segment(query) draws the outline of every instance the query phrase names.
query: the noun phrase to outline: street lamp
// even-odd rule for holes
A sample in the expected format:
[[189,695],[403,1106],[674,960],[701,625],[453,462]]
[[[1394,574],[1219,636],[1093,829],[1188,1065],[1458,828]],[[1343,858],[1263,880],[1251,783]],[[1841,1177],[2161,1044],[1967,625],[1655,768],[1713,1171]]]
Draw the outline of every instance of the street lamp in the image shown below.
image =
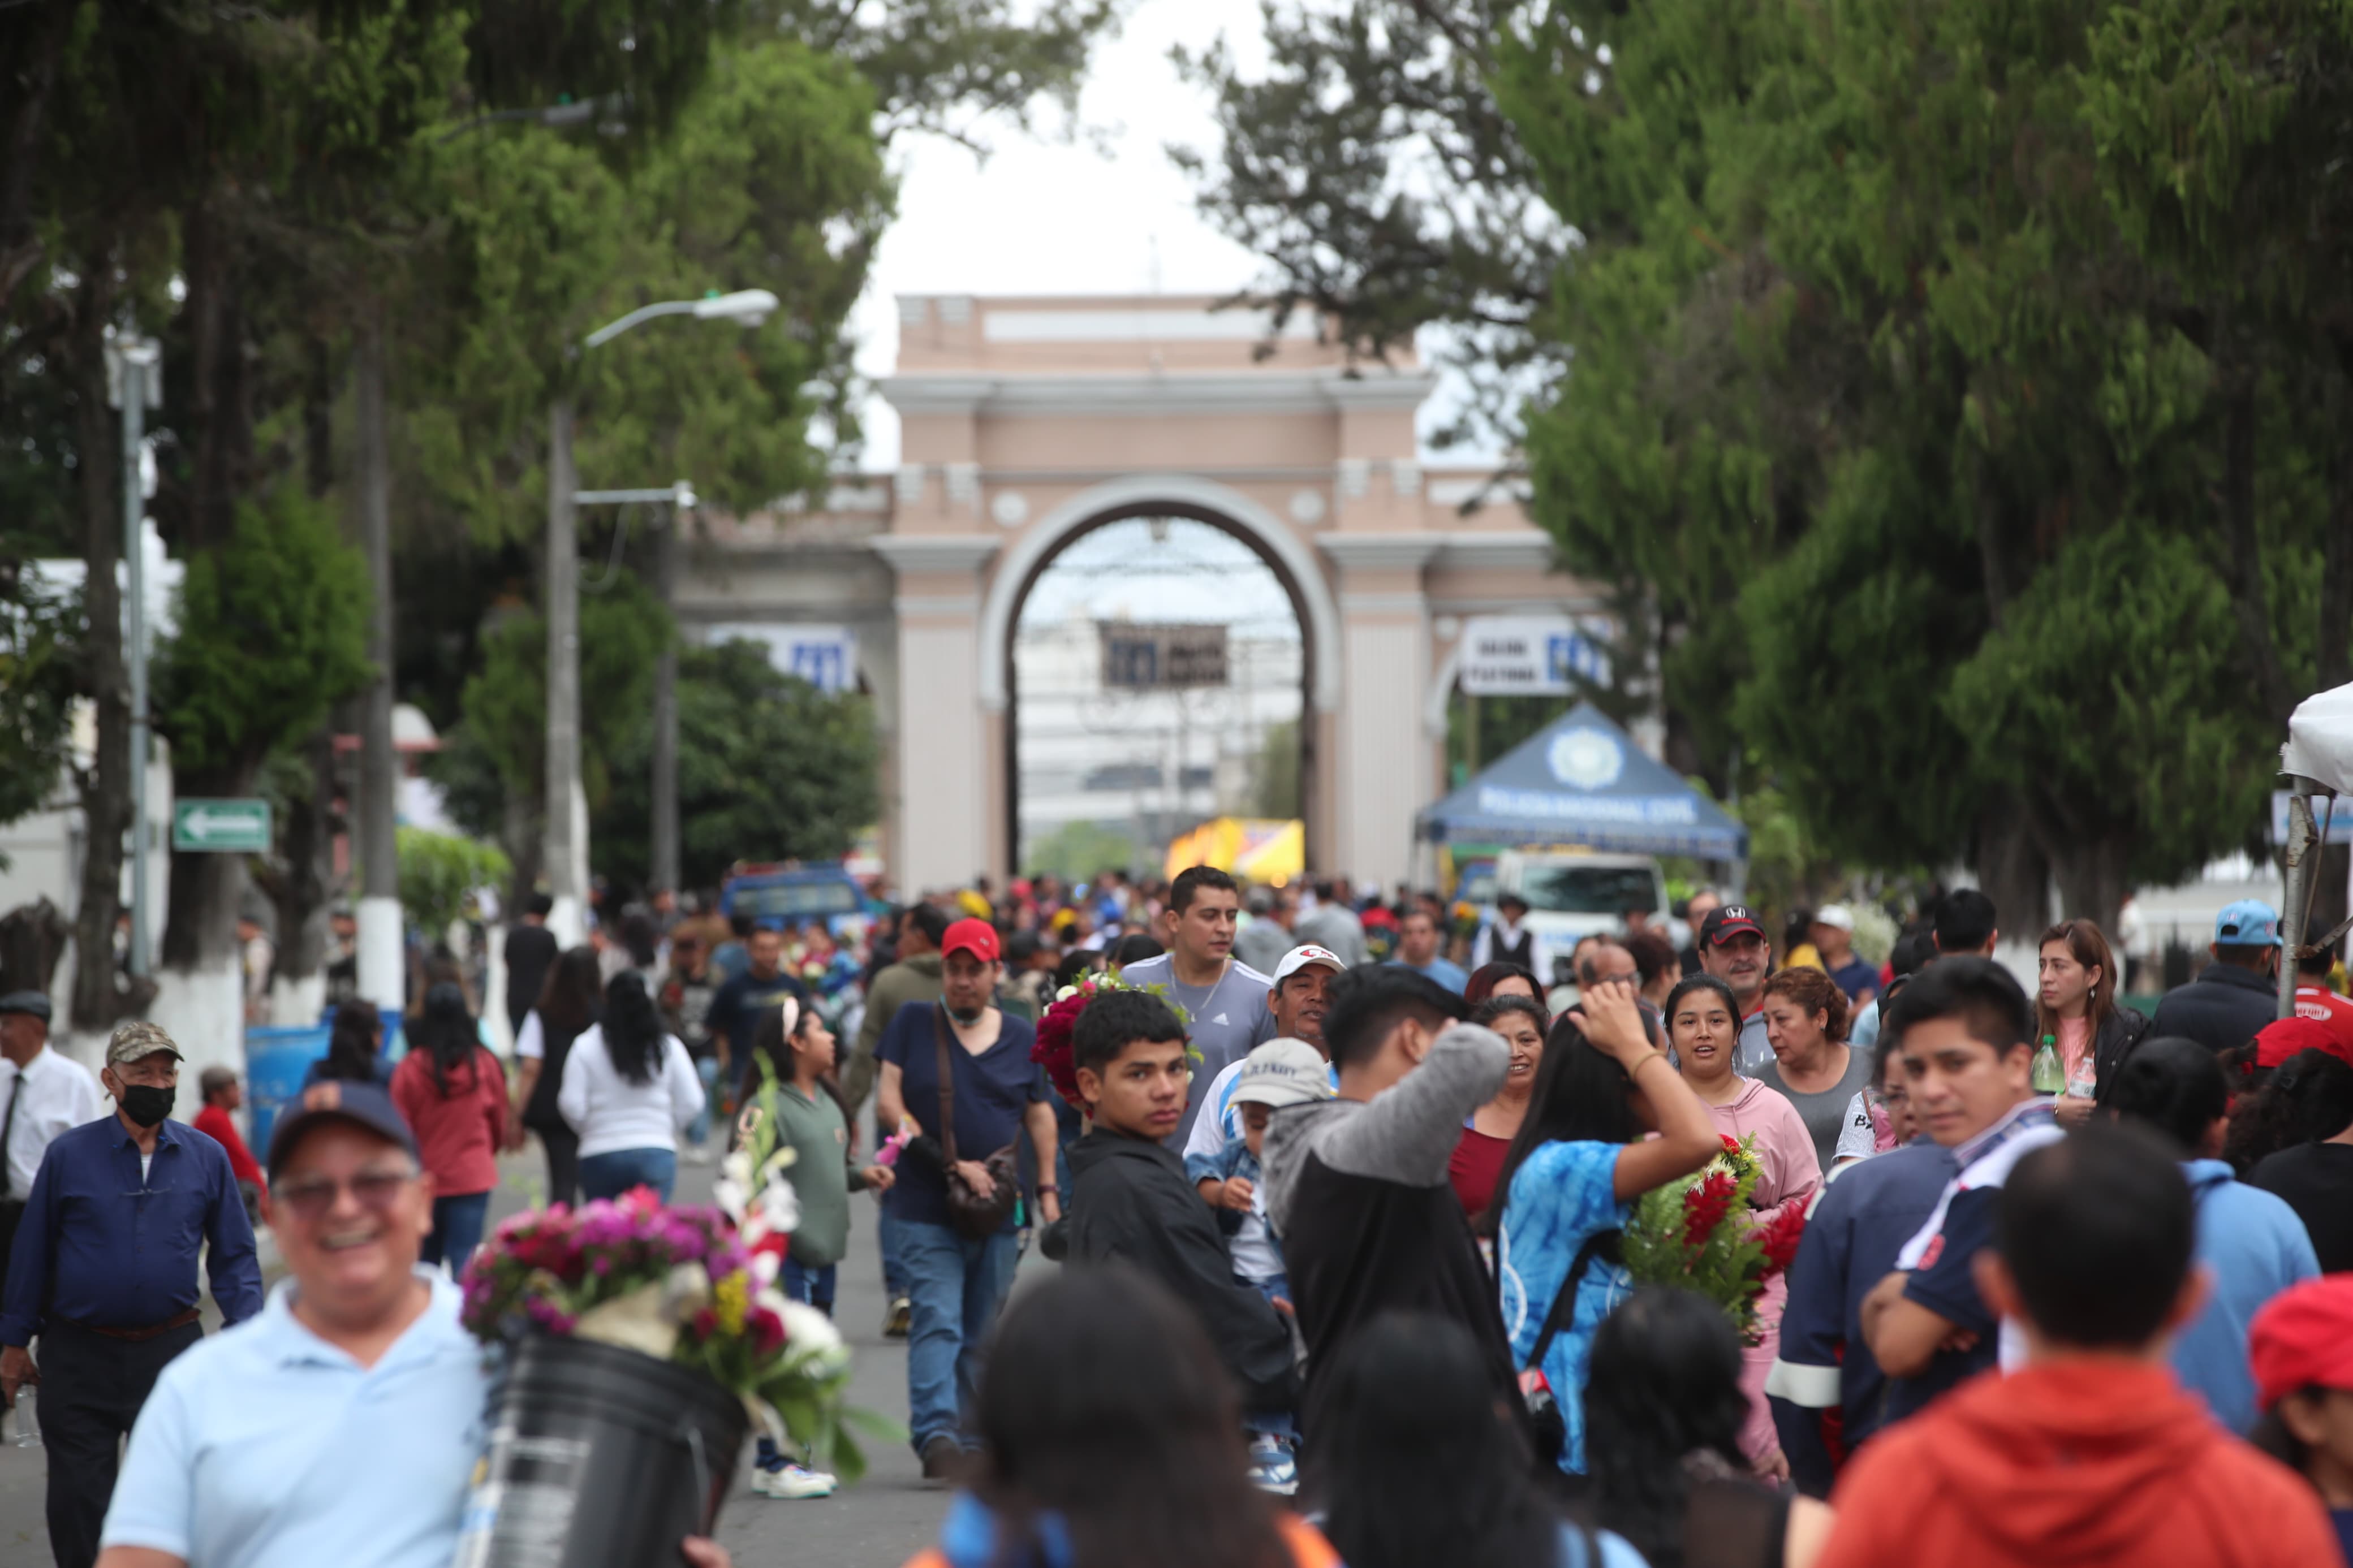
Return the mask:
[[[572,458],[574,405],[568,389],[551,403],[545,577],[548,658],[543,859],[553,904],[547,923],[564,947],[575,946],[586,938],[586,895],[588,883],[586,817],[579,751],[578,585],[575,513],[576,479]],[[579,347],[592,350],[653,318],[681,314],[755,327],[776,310],[778,299],[766,289],[746,289],[694,300],[659,302],[641,307],[587,335]]]

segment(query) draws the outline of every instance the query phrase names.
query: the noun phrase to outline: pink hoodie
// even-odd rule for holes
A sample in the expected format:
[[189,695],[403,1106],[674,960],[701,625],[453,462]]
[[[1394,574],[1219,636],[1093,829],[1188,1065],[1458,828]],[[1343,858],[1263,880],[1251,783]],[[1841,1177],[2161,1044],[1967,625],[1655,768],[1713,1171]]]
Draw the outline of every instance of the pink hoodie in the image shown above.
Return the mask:
[[[1741,1094],[1729,1103],[1709,1108],[1718,1132],[1740,1140],[1753,1135],[1761,1171],[1753,1196],[1757,1224],[1768,1223],[1791,1205],[1803,1209],[1820,1185],[1821,1174],[1811,1135],[1791,1101],[1760,1081],[1744,1080]],[[1743,1388],[1749,1399],[1749,1415],[1741,1436],[1744,1452],[1754,1461],[1774,1452],[1780,1446],[1763,1388],[1778,1352],[1778,1329],[1787,1297],[1787,1278],[1777,1273],[1767,1283],[1757,1308],[1762,1343],[1744,1348]]]

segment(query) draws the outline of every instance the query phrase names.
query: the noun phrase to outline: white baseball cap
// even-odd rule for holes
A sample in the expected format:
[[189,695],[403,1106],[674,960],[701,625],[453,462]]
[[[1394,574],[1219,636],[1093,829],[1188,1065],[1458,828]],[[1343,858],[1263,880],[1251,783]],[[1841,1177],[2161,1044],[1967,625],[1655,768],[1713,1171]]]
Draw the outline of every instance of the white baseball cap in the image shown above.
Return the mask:
[[1313,1046],[1294,1038],[1277,1038],[1256,1047],[1245,1058],[1229,1097],[1229,1104],[1261,1103],[1276,1108],[1333,1099],[1328,1063]]
[[1822,907],[1813,917],[1815,922],[1850,932],[1854,930],[1854,919],[1850,910],[1843,905],[1832,904]]
[[1279,988],[1285,980],[1311,964],[1323,964],[1336,973],[1345,973],[1347,966],[1335,953],[1325,948],[1313,944],[1303,944],[1291,950],[1280,962],[1272,977],[1274,985]]

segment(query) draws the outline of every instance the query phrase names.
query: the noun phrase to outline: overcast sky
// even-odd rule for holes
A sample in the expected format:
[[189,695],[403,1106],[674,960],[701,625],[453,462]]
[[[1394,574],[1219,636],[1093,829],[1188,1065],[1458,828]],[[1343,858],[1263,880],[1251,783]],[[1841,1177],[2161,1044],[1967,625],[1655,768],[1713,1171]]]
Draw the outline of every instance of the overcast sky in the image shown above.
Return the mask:
[[[1140,0],[1120,35],[1100,47],[1080,100],[1081,121],[1099,132],[1110,155],[1085,142],[1043,142],[999,129],[988,133],[995,150],[984,163],[963,148],[935,138],[907,137],[894,150],[901,174],[899,216],[881,242],[870,287],[853,316],[861,368],[870,377],[889,374],[896,354],[895,296],[907,293],[1022,294],[1148,292],[1157,285],[1167,293],[1226,292],[1260,276],[1252,254],[1221,237],[1195,213],[1191,185],[1165,154],[1171,142],[1209,148],[1218,141],[1206,94],[1182,82],[1167,56],[1172,44],[1203,49],[1224,32],[1248,71],[1261,68],[1264,51],[1256,0]],[[868,411],[865,468],[890,468],[898,461],[898,421],[877,398]]]

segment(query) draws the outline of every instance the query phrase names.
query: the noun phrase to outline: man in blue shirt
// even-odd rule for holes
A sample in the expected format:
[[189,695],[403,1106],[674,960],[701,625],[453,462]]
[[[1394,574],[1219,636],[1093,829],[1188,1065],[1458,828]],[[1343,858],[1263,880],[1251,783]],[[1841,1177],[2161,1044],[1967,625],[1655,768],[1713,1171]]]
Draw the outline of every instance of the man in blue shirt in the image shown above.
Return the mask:
[[783,970],[784,936],[780,931],[765,927],[754,930],[745,942],[750,959],[746,968],[724,981],[713,994],[703,1021],[712,1037],[725,1037],[725,1048],[722,1054],[737,1087],[739,1102],[749,1091],[754,1074],[753,1044],[759,1016],[765,1009],[780,1006],[788,996],[806,1010],[814,1001],[805,984]]
[[[47,1450],[47,1520],[57,1568],[90,1568],[116,1477],[118,1451],[165,1364],[199,1341],[199,1246],[210,1244],[210,1284],[226,1322],[234,1325],[259,1311],[263,1296],[252,1233],[231,1165],[218,1142],[170,1120],[181,1054],[167,1034],[153,1024],[133,1021],[115,1030],[100,1080],[117,1103],[115,1116],[79,1126],[53,1140],[40,1164],[13,1246],[0,1330],[0,1390],[11,1403],[25,1383],[42,1384],[41,1424]],[[41,1352],[37,1368],[27,1350],[37,1334]]]
[[1436,920],[1426,909],[1409,909],[1400,919],[1398,955],[1389,961],[1394,965],[1412,969],[1460,995],[1467,985],[1468,976],[1463,968],[1440,955],[1440,934]]
[[[417,1268],[421,1244],[432,1227],[432,1181],[421,1172],[414,1137],[385,1092],[372,1084],[328,1081],[307,1090],[302,1107],[280,1120],[270,1144],[265,1209],[290,1270],[257,1318],[195,1348],[163,1372],[132,1436],[120,1487],[104,1521],[102,1568],[290,1568],[364,1563],[378,1568],[444,1568],[459,1552],[470,1489],[483,1449],[487,1386],[481,1347],[460,1324],[461,1289],[437,1268]],[[708,1542],[687,1541],[682,1554],[692,1568],[724,1568],[726,1556]]]

